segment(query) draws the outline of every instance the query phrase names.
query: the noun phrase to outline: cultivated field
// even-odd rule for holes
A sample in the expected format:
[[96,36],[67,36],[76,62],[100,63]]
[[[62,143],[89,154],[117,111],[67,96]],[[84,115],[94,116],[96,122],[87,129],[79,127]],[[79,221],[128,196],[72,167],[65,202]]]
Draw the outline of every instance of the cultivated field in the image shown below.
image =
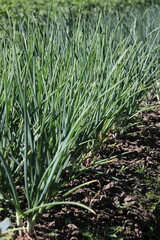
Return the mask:
[[61,1],[51,4],[48,0],[45,6],[44,1],[37,1],[33,5],[29,2],[25,4],[21,1],[1,1],[0,14],[1,21],[0,30],[0,137],[0,217],[1,221],[0,226],[2,239],[57,239],[61,240],[102,239],[141,239],[156,240],[160,239],[158,228],[160,223],[159,198],[160,189],[159,162],[160,153],[158,149],[160,145],[159,102],[160,64],[160,5],[146,0],[146,4],[126,1],[108,3],[104,1],[97,3],[82,1],[81,5],[76,1],[68,3]]

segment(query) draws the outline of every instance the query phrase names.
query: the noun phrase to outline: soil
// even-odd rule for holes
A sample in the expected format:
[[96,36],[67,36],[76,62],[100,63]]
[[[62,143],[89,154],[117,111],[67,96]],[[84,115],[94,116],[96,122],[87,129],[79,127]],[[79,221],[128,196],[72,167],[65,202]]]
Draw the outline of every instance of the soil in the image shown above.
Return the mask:
[[[71,187],[76,186],[82,183],[93,180],[98,180],[98,181],[79,189],[66,199],[70,201],[77,201],[85,204],[94,210],[96,214],[91,213],[88,211],[78,207],[68,205],[55,207],[42,216],[35,228],[35,235],[33,239],[42,240],[46,239],[63,240],[109,240],[113,239],[130,240],[159,240],[160,238],[160,156],[160,106],[156,109],[144,112],[136,119],[137,124],[132,127],[122,134],[112,135],[101,147],[94,158],[98,160],[118,155],[119,157],[112,158],[112,161],[99,166],[95,169],[90,168],[84,175],[72,182]],[[26,240],[30,238],[25,237]],[[92,160],[88,164],[92,162]]]

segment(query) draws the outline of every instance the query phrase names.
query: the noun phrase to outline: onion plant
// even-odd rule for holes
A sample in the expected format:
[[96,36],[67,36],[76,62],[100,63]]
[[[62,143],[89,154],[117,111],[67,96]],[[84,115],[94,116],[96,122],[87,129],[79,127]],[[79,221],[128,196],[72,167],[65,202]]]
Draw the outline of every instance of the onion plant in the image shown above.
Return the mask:
[[0,193],[2,198],[14,207],[17,224],[20,228],[26,220],[28,234],[32,231],[38,219],[42,215],[43,211],[60,204],[74,204],[92,211],[90,208],[78,202],[65,202],[65,197],[72,193],[75,189],[68,189],[67,185],[75,178],[76,174],[84,170],[82,157],[90,143],[95,144],[102,142],[106,137],[111,127],[121,127],[128,122],[133,115],[139,110],[139,105],[156,82],[158,69],[156,61],[159,48],[156,34],[151,44],[149,44],[152,33],[144,42],[139,40],[135,33],[135,22],[131,23],[129,33],[124,36],[122,32],[123,18],[117,20],[115,26],[111,28],[107,23],[107,19],[103,14],[95,13],[91,16],[80,14],[76,18],[73,14],[56,16],[49,15],[45,18],[39,19],[33,16],[14,22],[10,20],[8,25],[1,31],[0,56],[0,74],[1,78],[0,87],[0,134],[1,138],[0,145]]

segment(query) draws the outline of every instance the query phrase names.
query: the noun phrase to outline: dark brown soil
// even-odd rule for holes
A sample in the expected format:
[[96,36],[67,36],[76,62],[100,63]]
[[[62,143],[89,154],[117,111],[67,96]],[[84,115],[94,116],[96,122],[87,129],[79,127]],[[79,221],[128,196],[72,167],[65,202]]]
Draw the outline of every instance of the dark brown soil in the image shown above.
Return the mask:
[[[91,169],[81,177],[73,182],[71,187],[76,186],[82,183],[92,180],[99,180],[91,184],[78,190],[70,197],[65,200],[78,201],[91,207],[96,213],[95,215],[81,208],[66,205],[56,207],[44,214],[35,228],[36,236],[32,239],[42,240],[46,239],[63,240],[109,240],[113,239],[126,240],[160,240],[160,147],[160,107],[152,111],[147,111],[137,118],[137,125],[128,129],[126,133],[116,135],[116,138],[113,134],[103,145],[99,150],[96,156],[97,160],[107,158],[118,154],[120,157],[113,158],[111,162],[101,165],[95,169]],[[128,153],[123,155],[126,151]]]

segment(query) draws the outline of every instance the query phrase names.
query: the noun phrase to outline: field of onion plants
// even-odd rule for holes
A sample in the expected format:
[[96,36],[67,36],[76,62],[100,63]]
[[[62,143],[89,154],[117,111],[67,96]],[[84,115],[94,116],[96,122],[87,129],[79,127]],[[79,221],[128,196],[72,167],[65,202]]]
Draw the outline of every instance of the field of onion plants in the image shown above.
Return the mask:
[[67,187],[69,183],[86,171],[87,167],[91,168],[106,163],[110,159],[93,161],[88,166],[85,162],[87,158],[95,153],[97,148],[103,143],[110,133],[115,133],[124,130],[135,116],[146,108],[150,107],[147,100],[151,94],[158,94],[157,89],[159,78],[160,40],[160,6],[152,6],[146,9],[138,8],[126,8],[120,11],[113,9],[106,11],[75,12],[71,10],[56,13],[49,11],[43,16],[27,15],[18,19],[12,19],[12,13],[8,14],[7,20],[1,28],[0,33],[0,114],[0,200],[8,211],[9,218],[2,219],[0,224],[1,234],[6,233],[11,221],[15,222],[21,236],[25,230],[29,235],[34,230],[34,226],[45,211],[57,205],[67,204],[80,206],[95,214],[94,209],[77,201],[66,202],[65,198],[70,195],[77,189],[95,181],[86,182],[71,189]]

